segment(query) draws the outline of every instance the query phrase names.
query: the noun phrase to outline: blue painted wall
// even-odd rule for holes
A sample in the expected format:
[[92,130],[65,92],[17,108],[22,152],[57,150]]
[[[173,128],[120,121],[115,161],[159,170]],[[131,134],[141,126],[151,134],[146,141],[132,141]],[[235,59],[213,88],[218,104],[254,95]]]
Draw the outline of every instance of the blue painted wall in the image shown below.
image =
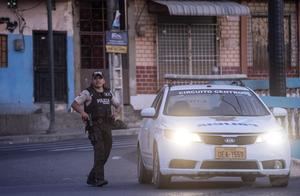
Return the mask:
[[13,44],[13,40],[22,37],[14,34],[8,34],[8,66],[4,68],[0,68],[0,91],[6,93],[1,93],[0,98],[0,103],[11,104],[17,103],[22,104],[33,104],[33,60],[32,56],[33,52],[32,43],[32,36],[25,36],[25,50],[21,52],[14,51]]
[[[20,35],[14,34],[8,34],[8,66],[0,69],[0,105],[1,109],[6,108],[20,106],[28,108],[29,107],[33,107],[34,103],[34,82],[33,59],[33,43],[32,36],[25,36],[25,50],[20,52],[21,51],[15,51],[13,45],[13,40],[21,37]],[[71,102],[74,98],[75,90],[74,85],[74,66],[73,43],[73,37],[69,36],[67,38],[67,68],[68,106],[70,107]]]

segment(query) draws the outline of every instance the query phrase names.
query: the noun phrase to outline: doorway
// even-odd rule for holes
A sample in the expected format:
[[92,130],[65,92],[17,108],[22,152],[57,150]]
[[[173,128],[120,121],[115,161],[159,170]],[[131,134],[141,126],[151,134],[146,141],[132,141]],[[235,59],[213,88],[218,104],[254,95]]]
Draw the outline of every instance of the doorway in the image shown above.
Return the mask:
[[[48,31],[33,31],[33,47],[34,79],[34,94],[35,102],[46,102],[50,101],[50,95],[51,91],[50,86],[50,69],[48,59],[49,55],[48,50]],[[54,54],[54,63],[55,95],[55,101],[60,102],[67,103],[67,63],[66,56],[67,52],[66,43],[67,42],[66,37],[67,36],[66,32],[53,32]]]

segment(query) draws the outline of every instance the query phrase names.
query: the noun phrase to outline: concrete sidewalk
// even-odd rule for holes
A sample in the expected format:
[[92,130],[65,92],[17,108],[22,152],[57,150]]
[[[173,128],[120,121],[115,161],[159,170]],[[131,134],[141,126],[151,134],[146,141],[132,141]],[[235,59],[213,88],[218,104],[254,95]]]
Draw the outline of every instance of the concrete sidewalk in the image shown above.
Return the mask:
[[[84,128],[80,129],[73,129],[57,130],[53,133],[51,133],[47,134],[46,132],[27,135],[18,135],[4,136],[0,136],[0,144],[8,144],[27,143],[48,142],[64,140],[80,138],[87,138],[87,133],[84,132]],[[139,128],[129,128],[127,129],[120,129],[112,130],[112,134],[113,136],[120,135],[134,135],[138,134]]]

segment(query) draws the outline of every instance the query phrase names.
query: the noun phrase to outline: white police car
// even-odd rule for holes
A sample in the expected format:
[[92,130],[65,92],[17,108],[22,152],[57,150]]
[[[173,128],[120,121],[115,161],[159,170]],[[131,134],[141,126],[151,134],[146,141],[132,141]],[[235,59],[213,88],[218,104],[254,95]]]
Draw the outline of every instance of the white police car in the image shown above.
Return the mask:
[[271,186],[284,187],[288,185],[291,162],[290,147],[287,132],[279,125],[271,112],[255,93],[250,88],[232,85],[188,85],[164,86],[157,95],[151,107],[142,110],[143,123],[138,136],[138,178],[140,183],[153,183],[159,188],[166,187],[173,176],[201,177],[205,178],[219,176],[239,176],[244,183],[255,183],[256,177],[269,176]]

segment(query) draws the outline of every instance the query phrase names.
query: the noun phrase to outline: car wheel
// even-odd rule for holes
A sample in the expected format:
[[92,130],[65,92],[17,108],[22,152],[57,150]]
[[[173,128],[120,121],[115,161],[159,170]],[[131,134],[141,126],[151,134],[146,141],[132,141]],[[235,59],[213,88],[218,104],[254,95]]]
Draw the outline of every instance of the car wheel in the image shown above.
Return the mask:
[[289,179],[289,175],[284,175],[282,176],[270,176],[269,178],[270,182],[273,187],[287,187],[288,185]]
[[169,176],[162,175],[160,171],[160,167],[158,151],[157,151],[155,147],[154,151],[153,166],[153,181],[154,185],[158,188],[164,188],[168,186],[170,182],[171,177]]
[[138,148],[137,159],[138,159],[137,168],[138,180],[140,184],[147,184],[151,183],[152,177],[151,172],[146,169],[142,160],[142,158],[140,148]]
[[256,177],[254,176],[241,176],[241,180],[244,181],[242,182],[248,185],[252,185],[256,180]]

